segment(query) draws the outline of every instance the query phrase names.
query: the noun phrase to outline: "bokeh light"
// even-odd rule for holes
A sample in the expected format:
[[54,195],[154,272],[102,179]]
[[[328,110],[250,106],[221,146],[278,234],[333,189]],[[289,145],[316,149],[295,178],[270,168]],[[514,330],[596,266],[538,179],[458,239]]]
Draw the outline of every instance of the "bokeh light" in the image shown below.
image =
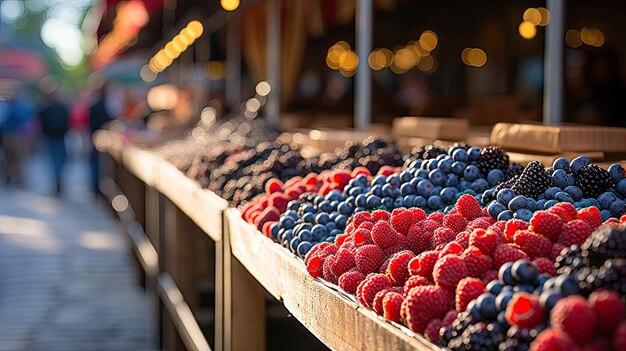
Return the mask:
[[223,9],[227,11],[232,11],[236,10],[239,6],[240,2],[239,0],[221,0],[220,3]]
[[485,65],[487,61],[487,56],[485,52],[481,49],[477,48],[465,48],[462,52],[461,56],[464,63],[469,66],[477,67],[481,67]]
[[421,35],[419,41],[420,46],[426,50],[429,51],[433,51],[436,47],[438,43],[438,38],[436,34],[436,33],[431,30],[425,30]]
[[522,17],[525,22],[529,22],[530,23],[534,26],[539,25],[540,22],[541,24],[542,19],[542,15],[540,11],[536,8],[528,8],[524,13]]
[[581,46],[582,44],[581,35],[580,31],[579,31],[575,29],[571,29],[566,32],[565,38],[567,45],[573,48],[577,48]]
[[518,31],[521,37],[528,40],[532,39],[536,36],[537,32],[536,26],[532,23],[529,21],[524,20],[520,25],[519,24]]

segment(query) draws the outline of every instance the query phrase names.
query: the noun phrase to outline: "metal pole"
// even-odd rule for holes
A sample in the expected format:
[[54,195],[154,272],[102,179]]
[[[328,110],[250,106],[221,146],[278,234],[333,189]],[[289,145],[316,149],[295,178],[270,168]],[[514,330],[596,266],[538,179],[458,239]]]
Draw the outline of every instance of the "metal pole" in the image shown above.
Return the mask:
[[547,8],[550,12],[550,22],[546,28],[545,56],[544,61],[544,93],[543,122],[546,124],[560,124],[563,120],[563,55],[565,0],[547,0]]
[[357,7],[356,30],[356,44],[357,54],[359,58],[359,66],[356,73],[355,121],[354,125],[356,129],[361,130],[365,129],[370,123],[371,119],[371,72],[368,63],[368,57],[371,50],[372,40],[372,0],[357,0]]
[[227,32],[227,41],[226,64],[227,73],[226,88],[226,102],[233,110],[238,111],[241,102],[241,14],[238,10],[233,16],[232,20],[228,23]]
[[268,0],[267,7],[267,31],[266,46],[267,68],[267,80],[270,85],[271,89],[266,105],[267,119],[271,126],[277,126],[280,120],[281,88],[281,0]]

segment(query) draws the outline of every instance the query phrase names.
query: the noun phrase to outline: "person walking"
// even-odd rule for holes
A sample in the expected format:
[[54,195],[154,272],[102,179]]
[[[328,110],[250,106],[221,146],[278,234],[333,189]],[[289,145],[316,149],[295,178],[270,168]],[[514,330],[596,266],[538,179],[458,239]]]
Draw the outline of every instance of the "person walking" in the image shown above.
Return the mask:
[[52,164],[56,196],[60,195],[62,188],[62,172],[66,158],[66,153],[65,136],[69,129],[69,110],[67,106],[59,100],[55,93],[51,92],[44,97],[44,103],[43,107],[39,113],[39,117],[41,122],[41,129],[46,141],[50,159]]
[[94,104],[89,107],[89,126],[90,138],[92,142],[92,149],[90,154],[91,178],[92,189],[96,196],[100,194],[99,186],[100,170],[99,152],[98,151],[93,144],[93,134],[107,123],[112,120],[114,115],[118,112],[119,108],[112,103],[107,94],[107,88],[106,85],[96,91],[96,99]]
[[4,111],[4,117],[0,119],[0,141],[5,154],[6,167],[5,182],[9,184],[21,185],[23,181],[23,161],[28,148],[28,144],[25,135],[25,127],[27,123],[32,115],[32,111],[24,101],[21,101],[21,96],[14,96],[8,103]]

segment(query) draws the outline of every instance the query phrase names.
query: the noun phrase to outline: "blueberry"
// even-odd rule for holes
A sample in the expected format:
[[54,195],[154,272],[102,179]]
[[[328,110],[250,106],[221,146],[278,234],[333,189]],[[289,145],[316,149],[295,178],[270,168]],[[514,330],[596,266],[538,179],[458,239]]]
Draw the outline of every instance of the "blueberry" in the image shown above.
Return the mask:
[[498,313],[497,320],[497,321],[503,325],[508,326],[508,322],[506,320],[506,313],[503,309],[502,311]]
[[498,294],[495,300],[495,305],[497,310],[500,311],[505,311],[508,304],[514,295],[513,292],[505,292]]
[[495,186],[505,180],[505,175],[503,171],[499,169],[493,169],[488,172],[487,177],[487,182],[488,180],[490,186]]
[[583,193],[581,189],[579,187],[570,185],[570,186],[565,187],[564,191],[571,196],[572,200],[573,198],[575,202],[579,200],[583,197]]
[[444,203],[441,197],[439,196],[432,196],[427,200],[428,207],[434,210],[438,210],[443,208],[444,207]]
[[498,202],[492,202],[488,207],[487,205],[487,210],[490,216],[494,218],[498,218],[499,214],[507,210],[505,206]]
[[605,221],[609,219],[612,215],[610,211],[608,210],[601,210],[600,213],[602,220],[603,221]]
[[[361,187],[354,187],[349,190],[348,193],[351,196],[356,196],[365,193],[365,189]],[[344,190],[345,192],[345,189]]]
[[386,180],[386,183],[391,185],[395,187],[400,187],[398,186],[402,183],[398,174],[393,174],[389,176],[388,176]]
[[509,285],[515,285],[518,281],[513,277],[512,272],[513,263],[512,262],[508,262],[503,264],[500,268],[498,272],[498,279],[503,283]]
[[414,186],[409,183],[405,183],[401,185],[400,190],[401,194],[404,196],[408,195],[412,195],[416,193]]
[[413,176],[410,172],[406,171],[402,171],[399,176],[402,183],[408,183],[412,178],[413,180]]
[[469,157],[466,150],[462,149],[456,149],[452,154],[452,159],[453,157],[454,161],[467,162],[469,159]]
[[447,178],[445,172],[440,169],[433,169],[429,174],[429,178],[428,178],[434,185],[439,186],[445,185],[446,180]]
[[412,178],[409,182],[410,185],[413,186],[414,189],[417,189],[417,186],[420,181],[424,179],[420,177],[414,177],[416,178]]
[[314,239],[315,237],[317,241],[318,240],[323,237],[324,237],[328,234],[328,230],[325,225],[317,224],[312,227],[311,232]]
[[497,218],[498,221],[507,221],[513,218],[513,212],[509,210],[501,211]]
[[548,312],[550,312],[554,306],[557,302],[559,300],[563,297],[559,289],[551,288],[543,291],[540,295],[540,299],[539,301],[541,308]]
[[404,202],[402,197],[399,197],[395,199],[393,204],[394,208],[399,208],[404,206]]
[[325,199],[329,201],[337,201],[341,200],[342,196],[342,192],[340,190],[334,189],[335,190],[331,190],[326,196]]
[[334,238],[336,235],[344,233],[343,232],[343,231],[339,229],[334,229],[330,231],[329,236]]
[[439,196],[439,195],[443,188],[441,186],[437,186],[430,190],[429,196]]
[[478,297],[476,301],[481,315],[485,317],[488,320],[492,320],[496,318],[498,312],[495,305],[495,296],[490,293],[483,293]]
[[554,186],[563,189],[567,186],[567,174],[564,170],[560,169],[556,169],[552,175],[552,181]]
[[413,207],[417,207],[422,208],[426,207],[427,203],[427,199],[425,197],[421,196],[416,196],[413,205]]
[[536,200],[535,200],[532,198],[527,198],[527,203],[525,208],[529,209],[530,211],[534,211],[538,209]]
[[605,192],[596,197],[599,202],[602,209],[608,209],[612,203],[614,201],[617,199],[616,195],[611,192]]
[[330,218],[328,214],[326,213],[321,213],[317,215],[315,219],[317,224],[325,224],[329,222],[330,220]]
[[453,163],[451,169],[453,173],[459,176],[463,175],[463,173],[465,169],[467,166],[464,162],[460,162],[458,161]]
[[305,213],[301,218],[304,222],[311,223],[313,223],[315,220],[315,214],[311,213]]
[[467,150],[467,151],[469,158],[469,159],[474,161],[479,159],[480,155],[480,148],[476,147],[472,147]]
[[287,216],[284,216],[280,221],[281,227],[285,228],[286,229],[291,229],[295,226],[295,222],[291,217]]
[[[336,229],[337,225],[336,226],[335,222],[329,222],[325,224],[325,228],[326,227],[328,231],[330,231],[334,229]],[[355,212],[361,212],[361,210],[357,211]]]
[[351,215],[354,209],[353,205],[347,202],[343,202],[341,203],[340,203],[337,209],[339,213],[345,215]]
[[[367,199],[367,195],[363,194],[360,194],[356,196],[355,201],[355,205],[359,207],[365,207],[366,205]],[[324,208],[321,209],[324,210]],[[327,210],[326,212],[328,212]]]
[[348,217],[347,217],[344,215],[340,214],[336,216],[335,221],[337,228],[343,229],[346,226]]
[[385,197],[389,197],[394,195],[394,186],[390,184],[386,184],[382,186],[382,196]]
[[576,180],[574,176],[570,174],[568,174],[567,179],[567,184],[568,186],[573,185],[575,185]]
[[565,172],[569,172],[570,170],[569,162],[566,158],[562,157],[558,157],[560,158],[555,159],[552,165],[552,169],[553,168],[556,170],[564,170]]
[[295,211],[299,208],[300,204],[300,203],[294,200],[289,202],[287,208],[289,210],[293,210]]
[[287,231],[283,232],[281,239],[282,243],[286,245],[292,240],[293,236],[293,231],[291,230],[285,230]]
[[392,208],[394,205],[394,198],[390,197],[384,197],[381,202],[382,202],[382,205],[387,207],[388,208]]
[[360,212],[367,211],[367,208],[363,207],[356,207],[354,211],[355,213]]
[[544,209],[545,204],[546,200],[545,199],[541,199],[536,201],[535,209],[533,210],[540,210]]
[[478,322],[484,320],[485,318],[480,312],[478,305],[476,300],[472,300],[467,306],[466,311],[470,313],[470,314],[473,318],[474,321]]
[[499,190],[496,196],[497,201],[505,206],[508,206],[509,202],[515,197],[515,193],[512,189],[507,188]]
[[469,165],[464,171],[463,174],[464,178],[471,182],[479,178],[480,176],[480,171],[477,167],[473,165]]
[[489,184],[486,180],[482,178],[479,178],[474,181],[473,181],[470,188],[478,193],[482,193],[489,188]]
[[554,199],[554,197],[561,189],[557,187],[549,187],[549,188],[545,190],[544,195],[545,198],[548,199]]
[[301,239],[297,237],[293,237],[289,242],[289,248],[292,253],[297,253],[297,248],[300,243],[301,243]]
[[370,189],[370,193],[376,196],[381,197],[382,195],[382,185],[375,185]]
[[424,180],[418,183],[418,185],[417,189],[416,189],[418,194],[423,196],[425,197],[429,196],[430,192],[434,186],[429,180]]
[[334,236],[331,236],[327,237],[325,240],[324,238],[324,242],[334,243],[332,242],[334,242],[336,237]]
[[303,209],[303,212],[306,213],[314,213],[315,211],[315,209],[313,205],[305,205]]
[[501,292],[503,285],[500,281],[496,280],[494,280],[487,284],[486,289],[486,290],[495,295],[497,295]]
[[626,204],[623,200],[617,199],[612,203],[609,209],[612,215],[613,216],[618,218],[621,217],[626,209]]
[[276,240],[278,235],[279,229],[280,231],[280,225],[277,223],[275,223],[271,225],[270,230],[270,235],[272,239]]
[[540,275],[539,274],[537,281],[537,286],[542,288],[543,290],[543,284],[551,277],[546,274],[545,273]]
[[608,169],[608,171],[613,182],[613,183],[617,183],[618,182],[622,179],[624,179],[624,168],[619,164],[612,164]]
[[527,284],[535,284],[538,277],[538,271],[537,266],[530,262],[526,260],[518,260],[513,264],[512,269],[512,274],[515,279],[522,283]]
[[[294,220],[295,221],[298,217],[298,212],[296,211],[291,210],[287,210],[284,215],[286,217],[288,217]],[[300,207],[303,208],[305,207]]]
[[459,181],[459,185],[457,187],[460,189],[458,190],[464,191],[470,188],[471,186],[471,182],[463,178]]
[[297,247],[297,254],[302,258],[304,258],[308,252],[309,252],[313,245],[310,242],[306,241],[302,241]]
[[451,158],[447,158],[440,161],[439,160],[438,167],[439,169],[444,172],[447,173],[451,172],[451,167],[453,162],[454,162]]
[[355,178],[354,178],[355,180],[363,185],[367,185],[368,181],[368,177],[364,174],[360,174]]
[[533,293],[533,292],[535,288],[533,285],[529,284],[519,284],[514,287],[514,291],[517,292],[522,292]]
[[403,207],[408,207],[406,208],[413,207],[415,200],[415,198],[416,196],[412,194],[408,195],[403,197]]
[[[554,285],[559,290],[563,296],[567,296],[581,293],[576,279],[570,276],[566,275],[561,275],[556,278]],[[544,290],[546,290],[545,283],[544,285]]]
[[429,171],[436,169],[438,164],[438,160],[436,159],[432,159],[428,161],[428,167],[427,165]]
[[526,197],[522,195],[518,195],[513,198],[508,204],[509,211],[510,210],[514,212],[520,209],[525,208],[527,203],[527,199]]
[[305,229],[299,232],[297,236],[299,237],[301,241],[312,241],[310,240],[318,241],[322,239],[323,237],[324,236],[314,237],[312,234],[311,230]]
[[372,180],[371,186],[377,185],[381,185],[381,186],[385,184],[386,182],[386,177],[381,175],[377,175],[379,176],[375,176]]
[[518,210],[513,213],[513,218],[519,219],[528,222],[532,218],[533,214],[533,212],[525,208],[523,208]]
[[366,202],[366,206],[370,209],[375,209],[379,207],[382,203],[380,197],[379,197],[375,195],[369,195]]
[[417,176],[423,178],[423,179],[427,179],[428,177],[429,171],[424,169],[422,169],[418,171]]
[[442,199],[445,203],[449,204],[453,203],[456,196],[458,192],[458,189],[451,187],[446,187],[441,190],[440,195]]
[[555,195],[554,200],[558,201],[559,202],[564,202],[573,203],[574,201],[574,199],[567,193],[563,191],[561,191],[556,194]]
[[570,168],[573,174],[576,175],[580,169],[592,163],[592,161],[589,157],[585,156],[579,156],[575,158],[570,162]]
[[549,200],[547,201],[546,201],[544,205],[544,209],[547,209],[552,207],[558,203],[558,201],[556,200]]

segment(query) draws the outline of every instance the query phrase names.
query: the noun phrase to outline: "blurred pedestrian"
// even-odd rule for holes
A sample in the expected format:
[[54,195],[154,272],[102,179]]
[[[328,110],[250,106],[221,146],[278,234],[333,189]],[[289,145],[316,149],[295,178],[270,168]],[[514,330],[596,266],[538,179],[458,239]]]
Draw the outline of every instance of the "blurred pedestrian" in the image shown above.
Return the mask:
[[[112,105],[111,100],[108,98],[106,86],[102,86],[96,93],[96,101],[89,109],[89,130],[91,139],[93,143],[93,134],[107,123],[112,120],[115,112],[120,109]],[[100,171],[99,152],[92,143],[92,149],[90,155],[91,176],[92,189],[95,194],[100,194],[99,185]]]
[[23,161],[28,148],[25,130],[25,126],[32,116],[32,111],[27,103],[18,95],[9,100],[8,104],[4,109],[4,117],[0,119],[0,141],[5,154],[6,170],[5,179],[6,183],[20,185],[23,181]]
[[44,135],[52,165],[55,185],[55,191],[57,195],[60,195],[62,188],[62,173],[67,154],[65,142],[65,136],[69,129],[69,110],[67,106],[61,102],[55,92],[53,91],[44,96],[44,101],[42,109],[39,113],[39,117],[41,121],[42,133]]

